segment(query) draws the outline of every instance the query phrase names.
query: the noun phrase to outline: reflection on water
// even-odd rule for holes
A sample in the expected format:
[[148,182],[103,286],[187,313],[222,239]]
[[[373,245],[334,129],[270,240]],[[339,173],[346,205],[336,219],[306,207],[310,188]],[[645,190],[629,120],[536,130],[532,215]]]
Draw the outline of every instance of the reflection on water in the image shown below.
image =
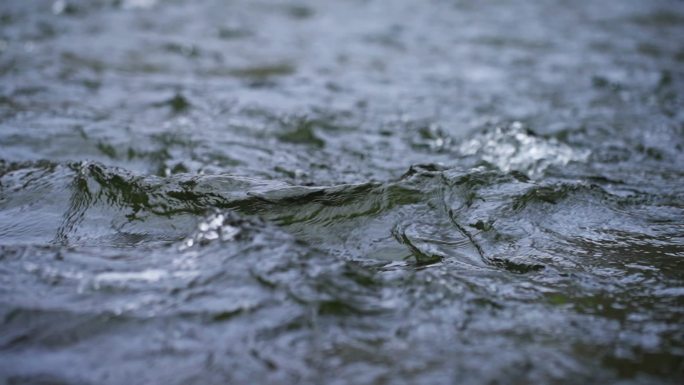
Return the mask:
[[0,378],[7,383],[199,383],[437,383],[563,383],[680,384],[684,376],[684,118],[682,114],[684,9],[679,2],[560,2],[373,1],[65,0],[52,1],[0,2]]

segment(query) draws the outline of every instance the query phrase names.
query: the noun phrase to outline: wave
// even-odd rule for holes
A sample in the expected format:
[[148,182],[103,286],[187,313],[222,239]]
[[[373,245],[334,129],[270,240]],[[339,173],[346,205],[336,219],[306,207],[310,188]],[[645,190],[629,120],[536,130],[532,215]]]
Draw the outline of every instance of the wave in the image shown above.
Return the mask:
[[[544,267],[547,249],[570,238],[605,239],[606,230],[650,234],[654,234],[645,221],[627,213],[640,202],[614,195],[599,186],[581,182],[535,182],[516,174],[477,168],[464,170],[433,165],[416,165],[398,180],[331,186],[298,186],[276,181],[229,175],[192,176],[181,174],[166,177],[142,176],[96,163],[75,163],[69,164],[35,163],[6,166],[0,178],[3,188],[2,215],[12,218],[10,226],[0,229],[4,244],[55,244],[69,246],[107,245],[115,247],[128,247],[157,242],[197,242],[239,236],[241,227],[221,227],[219,217],[203,222],[204,235],[191,235],[198,219],[218,210],[264,221],[281,229],[319,250],[344,259],[362,261],[407,262],[423,265],[444,262],[475,268],[503,267],[515,271],[534,271]],[[39,208],[41,217],[32,214]]]

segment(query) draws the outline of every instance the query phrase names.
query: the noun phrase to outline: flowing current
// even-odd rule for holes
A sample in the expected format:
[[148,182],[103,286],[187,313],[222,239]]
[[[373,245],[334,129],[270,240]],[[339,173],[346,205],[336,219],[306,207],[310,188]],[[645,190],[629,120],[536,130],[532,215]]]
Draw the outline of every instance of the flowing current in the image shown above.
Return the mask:
[[5,0],[0,3],[0,384],[682,384],[684,375],[684,3],[675,0],[629,1],[301,0]]

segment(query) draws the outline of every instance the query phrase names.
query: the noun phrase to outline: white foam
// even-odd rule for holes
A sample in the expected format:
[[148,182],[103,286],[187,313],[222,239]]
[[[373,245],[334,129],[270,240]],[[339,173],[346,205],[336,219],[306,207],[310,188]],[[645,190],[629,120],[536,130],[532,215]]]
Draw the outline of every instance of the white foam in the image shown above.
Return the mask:
[[520,122],[515,122],[509,126],[496,128],[478,135],[473,138],[462,143],[458,150],[463,156],[478,156],[483,160],[496,166],[503,171],[507,172],[515,170],[523,172],[532,177],[539,175],[547,168],[552,165],[563,166],[572,161],[586,161],[589,155],[588,151],[574,149],[554,138],[542,138],[527,132]]

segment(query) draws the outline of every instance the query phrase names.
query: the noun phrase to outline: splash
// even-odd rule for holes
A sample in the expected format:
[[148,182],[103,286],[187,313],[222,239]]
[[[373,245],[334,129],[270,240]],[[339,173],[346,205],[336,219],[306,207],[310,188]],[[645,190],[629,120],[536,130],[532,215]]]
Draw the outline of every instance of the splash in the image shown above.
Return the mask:
[[485,131],[462,143],[458,149],[463,156],[472,156],[494,165],[504,172],[514,171],[520,171],[531,177],[540,177],[549,166],[564,166],[571,162],[583,162],[587,160],[590,154],[589,150],[575,149],[560,142],[555,138],[545,138],[537,135],[519,122],[515,122],[507,126],[501,126]]

